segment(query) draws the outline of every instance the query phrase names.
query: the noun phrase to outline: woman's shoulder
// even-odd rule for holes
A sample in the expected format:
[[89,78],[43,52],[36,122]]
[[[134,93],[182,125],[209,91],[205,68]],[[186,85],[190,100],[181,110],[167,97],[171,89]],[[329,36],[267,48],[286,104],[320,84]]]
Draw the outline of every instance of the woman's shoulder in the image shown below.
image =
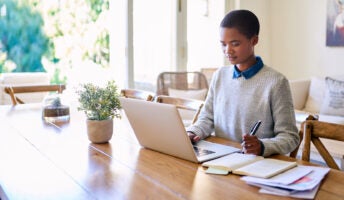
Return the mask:
[[217,71],[231,71],[235,68],[234,67],[233,65],[228,65],[230,66],[223,66],[219,67]]
[[288,79],[280,72],[273,68],[266,65],[265,64],[261,71],[262,76],[265,76],[265,78],[274,79],[281,81],[283,80],[284,81]]
[[231,65],[229,66],[223,66],[218,68],[214,73],[214,77],[224,76],[228,77],[228,74],[233,74],[234,67]]

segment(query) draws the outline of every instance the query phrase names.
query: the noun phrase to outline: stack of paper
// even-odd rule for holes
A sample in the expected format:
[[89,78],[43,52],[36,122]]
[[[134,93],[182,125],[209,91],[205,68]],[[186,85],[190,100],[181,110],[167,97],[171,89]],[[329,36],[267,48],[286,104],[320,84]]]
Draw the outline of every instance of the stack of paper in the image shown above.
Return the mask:
[[267,179],[247,176],[240,178],[248,183],[248,184],[260,187],[260,192],[263,193],[278,195],[283,196],[289,196],[297,198],[310,199],[314,198],[318,190],[320,183],[324,177],[329,171],[331,169],[327,168],[310,166],[298,166],[272,177]]

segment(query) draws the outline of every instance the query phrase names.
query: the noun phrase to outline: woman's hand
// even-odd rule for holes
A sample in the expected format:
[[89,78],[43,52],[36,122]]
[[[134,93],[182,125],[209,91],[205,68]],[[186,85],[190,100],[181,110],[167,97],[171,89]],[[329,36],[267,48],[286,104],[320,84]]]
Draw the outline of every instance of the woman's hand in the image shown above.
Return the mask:
[[243,151],[243,153],[259,155],[261,154],[261,143],[259,139],[255,136],[253,134],[253,136],[248,134],[244,134],[242,137],[243,142],[241,144]]
[[201,138],[197,135],[191,132],[187,132],[188,135],[190,139],[191,143],[195,143],[199,141],[200,139]]

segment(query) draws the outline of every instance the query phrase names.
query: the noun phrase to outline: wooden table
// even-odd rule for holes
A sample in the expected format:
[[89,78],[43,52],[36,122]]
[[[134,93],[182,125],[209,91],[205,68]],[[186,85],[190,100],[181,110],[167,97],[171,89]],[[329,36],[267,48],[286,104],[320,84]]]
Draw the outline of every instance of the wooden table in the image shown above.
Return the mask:
[[[1,199],[74,199],[208,199],[292,199],[285,197],[280,197],[259,193],[258,188],[251,186],[240,180],[240,176],[231,174],[226,176],[205,174],[201,165],[166,155],[140,147],[126,118],[115,120],[114,135],[111,141],[106,144],[93,144],[88,141],[86,133],[86,127],[84,115],[72,109],[70,123],[55,125],[44,123],[41,118],[41,108],[39,104],[26,104],[14,106],[0,106],[0,195]],[[322,183],[315,199],[344,199],[344,173],[336,170],[331,170]],[[237,146],[238,144],[218,138],[210,138],[211,141]],[[293,159],[283,156],[273,156],[280,159]],[[309,164],[299,160],[299,164]]]

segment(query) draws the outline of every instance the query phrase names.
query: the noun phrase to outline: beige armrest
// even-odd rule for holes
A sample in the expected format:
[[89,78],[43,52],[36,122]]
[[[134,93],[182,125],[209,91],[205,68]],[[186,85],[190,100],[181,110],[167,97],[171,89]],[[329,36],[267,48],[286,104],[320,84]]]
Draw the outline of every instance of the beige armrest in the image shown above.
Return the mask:
[[302,110],[305,106],[309,92],[309,89],[311,80],[309,79],[303,79],[301,80],[291,80],[289,81],[292,95],[294,106],[294,108],[298,110]]

